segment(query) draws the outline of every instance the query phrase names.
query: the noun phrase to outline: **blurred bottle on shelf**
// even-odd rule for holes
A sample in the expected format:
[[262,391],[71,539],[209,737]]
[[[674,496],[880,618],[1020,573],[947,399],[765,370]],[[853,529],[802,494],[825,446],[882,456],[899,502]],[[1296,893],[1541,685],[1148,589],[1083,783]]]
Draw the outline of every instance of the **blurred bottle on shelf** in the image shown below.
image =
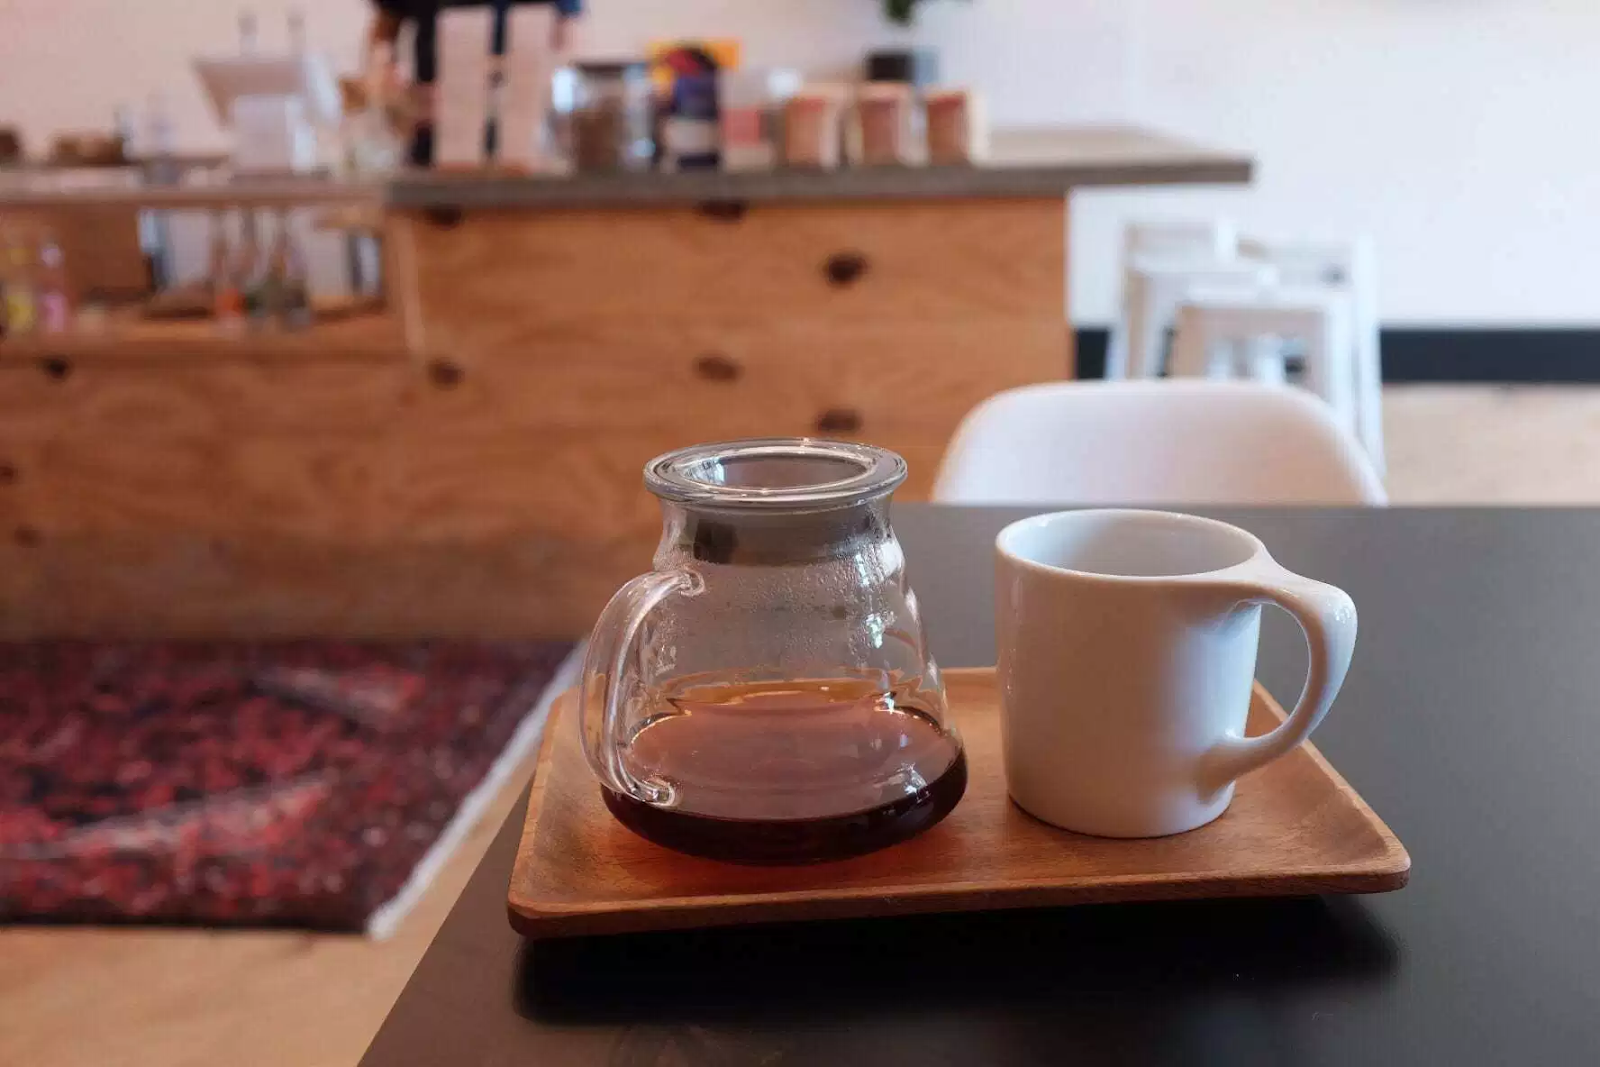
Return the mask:
[[242,212],[242,231],[236,258],[236,274],[243,296],[244,313],[247,324],[253,329],[260,329],[270,317],[270,309],[266,306],[267,292],[267,276],[265,256],[261,241],[258,212],[245,208]]
[[146,142],[138,153],[145,164],[147,181],[157,184],[175,184],[180,177],[174,156],[174,128],[165,95],[158,92],[149,96],[146,118]]
[[312,318],[306,260],[292,226],[290,214],[286,211],[279,213],[277,231],[269,261],[269,273],[276,279],[277,315],[283,328],[290,330],[301,330],[310,327]]
[[71,307],[68,292],[64,253],[54,234],[46,230],[40,237],[36,292],[38,326],[45,333],[58,334],[67,333],[71,325]]
[[280,212],[275,219],[276,224],[262,262],[252,316],[252,325],[259,330],[274,330],[285,326],[285,285],[287,270],[287,253],[286,246],[288,226],[288,212]]
[[[129,121],[126,144],[129,155],[141,163],[143,182],[152,185],[175,185],[180,176],[174,155],[173,127],[164,95],[156,92],[148,100],[145,128],[146,135],[142,144],[135,145]],[[138,213],[139,244],[145,260],[149,290],[156,294],[169,287],[173,281],[171,219],[169,212],[146,209]]]
[[20,336],[34,332],[37,322],[37,309],[32,273],[32,258],[25,235],[18,229],[8,228],[0,232],[0,287],[3,291],[5,333],[9,336]]
[[114,138],[120,150],[120,154],[124,162],[135,158],[137,137],[131,109],[120,104],[113,109],[113,122]]
[[236,260],[230,245],[227,216],[222,210],[212,211],[208,275],[214,319],[219,332],[229,335],[238,335],[244,329],[244,301],[236,270]]

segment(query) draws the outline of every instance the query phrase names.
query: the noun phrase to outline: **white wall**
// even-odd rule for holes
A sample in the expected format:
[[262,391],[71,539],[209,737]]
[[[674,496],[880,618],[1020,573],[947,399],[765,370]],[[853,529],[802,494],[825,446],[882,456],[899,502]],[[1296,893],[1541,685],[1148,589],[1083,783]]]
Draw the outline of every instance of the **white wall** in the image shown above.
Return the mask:
[[[952,0],[931,6],[911,38],[940,48],[949,79],[986,87],[998,124],[1131,120],[1256,154],[1261,172],[1252,190],[1081,194],[1075,216],[1073,306],[1081,322],[1103,321],[1111,308],[1115,280],[1110,268],[1118,221],[1130,213],[1226,212],[1267,233],[1372,231],[1383,259],[1385,319],[1403,323],[1600,323],[1600,141],[1590,129],[1600,81],[1593,45],[1600,37],[1600,3],[1591,0]],[[184,65],[195,51],[232,47],[237,7],[209,0],[0,0],[0,122],[19,120],[36,143],[57,127],[104,125],[114,104],[165,90],[187,146],[220,143]],[[749,61],[839,71],[852,68],[864,47],[903,38],[878,17],[876,0],[592,0],[583,38],[587,52],[618,54],[657,36],[709,34],[741,37]],[[312,39],[353,65],[366,13],[360,0],[305,2]],[[257,0],[265,38],[281,37],[285,1]]]

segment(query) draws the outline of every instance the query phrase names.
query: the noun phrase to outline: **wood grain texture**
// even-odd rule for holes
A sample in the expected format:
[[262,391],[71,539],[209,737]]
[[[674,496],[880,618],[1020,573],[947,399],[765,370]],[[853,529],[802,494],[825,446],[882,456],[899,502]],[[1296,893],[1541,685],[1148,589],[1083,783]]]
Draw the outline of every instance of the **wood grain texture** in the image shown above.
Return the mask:
[[13,636],[127,633],[232,636],[307,633],[359,636],[581,636],[615,588],[647,567],[661,526],[655,503],[642,488],[642,466],[659,453],[700,441],[774,435],[847,437],[900,451],[912,468],[897,500],[926,499],[944,446],[965,413],[995,391],[1071,374],[1070,332],[1064,319],[1065,207],[1062,200],[785,205],[753,209],[730,222],[688,209],[469,213],[454,227],[402,212],[387,223],[391,315],[331,324],[303,335],[220,339],[204,324],[155,324],[114,330],[105,337],[0,341],[0,568],[0,627]]
[[[429,437],[512,428],[569,432],[667,432],[669,440],[700,440],[683,431],[730,435],[764,432],[810,433],[822,411],[845,406],[861,409],[866,428],[903,430],[902,436],[941,444],[964,412],[995,390],[1032,382],[1047,373],[1059,378],[1067,363],[1061,325],[1008,320],[1000,323],[883,323],[838,329],[810,322],[738,329],[685,323],[647,333],[597,323],[583,329],[543,332],[526,324],[506,324],[493,358],[467,368],[442,388],[426,365],[406,366],[394,345],[383,362],[344,357],[331,345],[317,361],[242,356],[215,339],[201,356],[179,352],[137,367],[126,361],[75,363],[64,377],[53,377],[34,359],[13,361],[0,341],[0,435],[9,440],[72,437],[96,444],[146,438],[297,435],[364,436],[395,426]],[[726,368],[720,377],[702,367],[708,359]]]
[[139,241],[137,209],[90,204],[71,211],[44,206],[7,209],[0,204],[0,229],[23,233],[31,248],[47,234],[61,248],[67,293],[74,304],[93,291],[124,296],[145,294],[150,286],[149,273]]
[[[478,327],[481,347],[458,351],[461,374],[454,388],[428,397],[422,415],[430,424],[454,430],[510,424],[569,431],[670,432],[692,441],[753,434],[814,433],[817,415],[833,407],[857,407],[867,428],[894,428],[903,437],[942,444],[969,407],[1000,389],[1065,376],[1069,361],[1060,320],[1003,319],[994,321],[841,323],[785,320],[734,326],[704,322],[664,322],[651,329],[599,319],[579,327],[548,327],[524,320],[508,319]],[[708,360],[720,370],[708,374]]]
[[34,362],[10,362],[0,344],[0,440],[9,445],[65,440],[105,449],[146,440],[188,440],[214,442],[226,439],[312,435],[331,436],[369,436],[394,425],[427,391],[427,381],[391,352],[388,366],[340,359],[330,353],[324,359],[287,364],[275,359],[227,358],[226,348],[187,358],[180,354],[139,367],[123,361],[76,363],[65,377],[55,378]]
[[342,547],[315,541],[253,537],[243,543],[190,535],[39,537],[24,544],[13,533],[0,538],[0,639],[19,640],[44,634],[96,637],[222,639],[322,636],[392,638],[448,637],[517,639],[548,634],[584,634],[593,626],[595,611],[618,587],[614,578],[648,570],[651,550],[636,539],[585,544],[529,534],[505,541]]
[[70,298],[77,303],[96,290],[104,294],[142,294],[150,290],[151,281],[143,250],[140,245],[137,209],[122,207],[91,207],[80,210],[56,210],[47,213],[62,250]]
[[[418,296],[431,350],[463,359],[495,345],[509,323],[551,327],[630,323],[650,332],[672,322],[766,325],[787,319],[843,323],[1065,318],[1065,200],[1041,200],[808,204],[754,207],[732,221],[714,218],[693,209],[469,212],[450,227],[419,220],[413,225]],[[830,278],[829,262],[839,254],[859,257],[863,268],[851,282]]]
[[178,365],[188,362],[293,360],[323,362],[345,360],[397,361],[403,359],[403,340],[397,322],[385,314],[363,314],[319,323],[312,329],[301,332],[248,333],[237,337],[221,336],[210,321],[125,321],[115,318],[104,331],[55,335],[40,333],[0,338],[0,367],[52,358],[80,361],[108,360],[159,367]]
[[[1072,834],[1035,820],[1013,805],[1006,794],[1000,751],[998,696],[992,669],[949,671],[945,678],[952,710],[965,741],[971,780],[964,800],[944,822],[909,842],[861,858],[809,867],[753,868],[686,857],[643,840],[612,819],[581,753],[571,693],[562,698],[547,731],[508,895],[511,924],[529,937],[601,934],[750,923],[1160,899],[1379,892],[1401,888],[1408,879],[1410,856],[1381,820],[1311,745],[1241,780],[1232,808],[1209,827],[1174,837],[1123,842]],[[1262,733],[1284,719],[1283,711],[1257,686],[1249,720],[1252,733]]]

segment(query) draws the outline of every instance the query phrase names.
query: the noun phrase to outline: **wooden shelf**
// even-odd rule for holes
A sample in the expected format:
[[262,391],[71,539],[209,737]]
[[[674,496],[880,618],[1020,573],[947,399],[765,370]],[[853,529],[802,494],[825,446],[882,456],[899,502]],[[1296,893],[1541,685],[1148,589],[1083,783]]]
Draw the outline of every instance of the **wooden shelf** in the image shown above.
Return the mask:
[[120,207],[162,209],[225,209],[233,207],[282,208],[339,205],[382,205],[385,184],[367,180],[342,180],[299,177],[278,178],[243,178],[232,181],[165,186],[110,182],[87,182],[80,185],[37,187],[24,183],[0,184],[0,211],[17,209],[71,207]]
[[405,347],[398,320],[386,313],[367,313],[320,322],[305,331],[246,333],[232,337],[219,332],[211,320],[161,321],[138,320],[112,321],[104,332],[25,335],[0,339],[0,367],[51,359],[132,362],[162,362],[185,359],[204,360],[232,359],[269,360],[369,360],[398,361],[405,357]]

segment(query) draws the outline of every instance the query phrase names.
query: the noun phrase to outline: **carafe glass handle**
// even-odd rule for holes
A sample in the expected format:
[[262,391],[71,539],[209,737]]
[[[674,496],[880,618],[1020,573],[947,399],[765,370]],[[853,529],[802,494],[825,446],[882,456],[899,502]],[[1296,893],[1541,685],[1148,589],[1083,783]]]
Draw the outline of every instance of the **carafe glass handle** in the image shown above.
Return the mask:
[[612,791],[652,805],[671,805],[672,789],[665,783],[639,779],[628,773],[621,752],[624,704],[623,679],[628,658],[634,653],[640,627],[652,610],[673,593],[694,597],[705,589],[700,575],[687,567],[641,575],[622,587],[603,610],[591,636],[585,658],[580,694],[583,748],[589,763],[601,783]]

